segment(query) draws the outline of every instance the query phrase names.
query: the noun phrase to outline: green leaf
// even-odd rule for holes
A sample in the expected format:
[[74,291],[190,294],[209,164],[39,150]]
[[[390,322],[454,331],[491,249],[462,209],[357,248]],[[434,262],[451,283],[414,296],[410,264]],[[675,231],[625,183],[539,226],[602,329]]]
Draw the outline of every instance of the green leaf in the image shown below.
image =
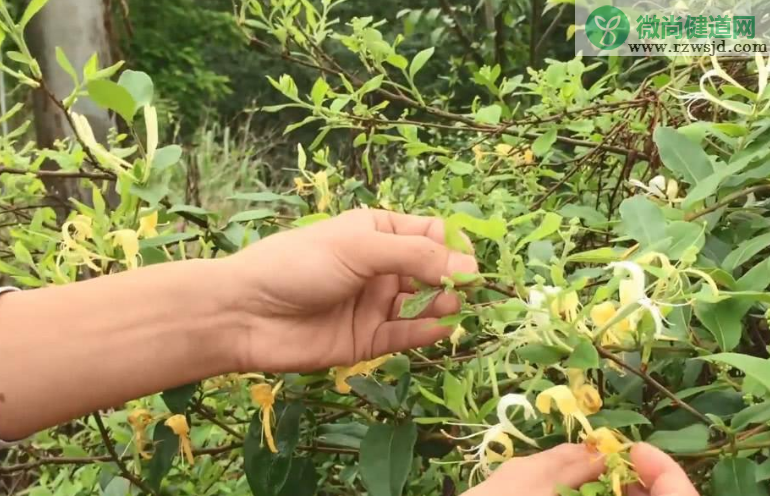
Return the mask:
[[23,30],[34,16],[47,4],[49,0],[31,0],[25,10],[19,23],[19,27]]
[[55,50],[56,58],[59,65],[72,79],[74,84],[77,85],[79,80],[78,75],[76,71],[67,57],[65,53],[61,48],[57,46]]
[[736,353],[722,353],[701,358],[704,360],[727,364],[742,371],[748,377],[759,383],[770,391],[770,360]]
[[325,98],[330,88],[329,84],[320,76],[316,81],[311,91],[311,98],[314,104],[317,106],[321,104]]
[[658,147],[661,159],[665,167],[676,174],[690,184],[696,185],[714,173],[714,167],[710,159],[703,149],[685,136],[672,128],[658,127],[654,133],[654,140]]
[[294,458],[291,463],[290,471],[286,483],[278,496],[314,496],[318,488],[319,477],[312,459],[308,457],[302,458]]
[[409,70],[410,79],[413,80],[417,73],[419,72],[432,56],[436,48],[432,47],[427,49],[423,50],[416,54],[411,63]]
[[152,167],[157,171],[162,171],[178,163],[181,158],[183,151],[181,147],[177,145],[168,145],[157,150],[153,158]]
[[678,260],[687,253],[693,250],[701,251],[705,243],[705,231],[704,227],[693,223],[681,221],[670,222],[666,228],[666,237],[672,238],[672,244],[665,250],[665,254],[672,260]]
[[411,319],[415,318],[425,311],[434,299],[441,293],[442,289],[429,289],[418,292],[413,296],[406,299],[403,303],[398,316],[403,319]]
[[606,427],[618,429],[635,425],[649,425],[650,421],[643,415],[637,412],[630,410],[611,410],[605,409],[589,417],[589,421],[594,428]]
[[147,481],[151,487],[155,488],[156,490],[160,488],[162,481],[171,469],[173,465],[173,461],[179,450],[179,438],[170,428],[159,422],[154,429],[153,439],[154,453],[147,467],[148,472]]
[[144,72],[130,70],[126,70],[121,75],[118,82],[119,85],[127,90],[132,96],[138,108],[152,103],[154,92],[154,85],[151,78]]
[[466,241],[460,234],[460,229],[464,229],[479,236],[497,241],[502,240],[507,232],[507,227],[505,223],[502,219],[494,218],[487,220],[477,218],[462,212],[454,214],[445,220],[445,244],[452,249],[467,253],[471,250]]
[[88,96],[99,106],[113,111],[123,118],[126,122],[130,124],[134,121],[134,117],[137,108],[134,99],[126,89],[112,82],[105,79],[98,79],[88,83]]
[[743,430],[746,427],[751,424],[764,424],[770,421],[770,401],[766,401],[761,403],[753,405],[741,411],[734,416],[731,421],[731,428],[737,431]]
[[360,461],[361,476],[370,496],[401,496],[404,487],[411,468],[414,447],[417,437],[417,429],[414,423],[408,421],[397,426],[382,424],[377,424],[372,426],[361,444]]
[[486,107],[479,108],[475,114],[475,121],[485,124],[497,125],[500,121],[502,113],[502,108],[498,105],[494,104]]
[[443,400],[449,410],[461,417],[466,413],[465,399],[466,393],[466,389],[464,383],[448,372],[445,371],[443,381]]
[[574,349],[571,355],[565,363],[565,367],[585,370],[599,367],[599,356],[597,350],[591,342],[585,339],[581,339],[579,344]]
[[735,496],[767,496],[768,492],[766,487],[757,481],[757,467],[756,463],[748,459],[742,458],[725,458],[717,463],[712,472],[712,490],[714,495]]
[[706,425],[700,424],[695,424],[688,427],[674,431],[655,431],[647,440],[647,442],[665,451],[672,453],[689,453],[701,451],[707,449],[709,437],[709,429]]
[[395,387],[387,384],[383,384],[370,377],[362,377],[358,376],[347,379],[347,382],[355,392],[368,402],[378,406],[383,409],[393,411],[397,410],[400,403],[397,399]]
[[115,112],[119,115],[128,123],[132,123],[137,109],[137,105],[132,95],[126,89],[111,81],[107,80],[92,80],[87,85],[89,96],[97,105]]
[[172,206],[168,211],[169,214],[182,213],[186,213],[198,216],[205,217],[214,213],[199,206],[191,205],[178,204]]
[[185,232],[181,233],[173,233],[140,240],[140,249],[153,248],[175,244],[181,241],[188,241],[199,237],[199,233]]
[[276,216],[276,212],[271,209],[257,209],[253,210],[246,211],[233,215],[228,221],[228,223],[239,222],[247,222],[269,218],[273,218]]
[[161,396],[164,402],[171,412],[175,414],[184,414],[191,399],[198,387],[198,383],[193,383],[164,391]]
[[555,213],[549,212],[545,214],[545,215],[540,225],[517,243],[516,250],[517,251],[522,247],[528,243],[542,239],[556,232],[560,227],[563,220],[561,216]]
[[277,403],[275,409],[276,424],[273,432],[278,453],[273,454],[263,442],[261,412],[256,412],[252,418],[244,443],[244,468],[248,484],[254,496],[279,496],[287,483],[294,459],[293,453],[299,441],[299,431],[301,418],[305,411],[304,407],[301,403],[293,402],[291,403]]
[[454,174],[459,175],[467,175],[472,174],[475,170],[474,166],[470,163],[454,160],[450,160],[447,165],[448,169]]
[[557,129],[550,129],[545,133],[541,135],[533,142],[532,146],[532,150],[535,155],[539,157],[543,157],[545,155],[549,152],[556,141],[557,135]]
[[725,257],[722,266],[726,271],[731,273],[758,253],[770,245],[770,233],[766,233],[743,242]]
[[736,310],[737,303],[731,300],[727,300],[716,303],[708,303],[698,302],[695,306],[695,313],[698,318],[714,337],[717,343],[722,351],[730,351],[736,347],[739,343],[742,335],[742,319],[745,312],[741,313]]
[[697,203],[716,193],[722,183],[728,178],[737,174],[747,167],[751,163],[747,160],[740,160],[729,165],[720,167],[716,172],[705,179],[701,180],[695,187],[690,190],[682,204],[683,209],[688,210]]
[[622,232],[638,242],[644,247],[650,246],[661,240],[666,238],[666,227],[665,218],[660,208],[651,201],[643,196],[635,196],[624,201],[620,207],[620,213],[623,221],[621,226]]
[[521,359],[526,360],[532,363],[542,365],[551,365],[556,363],[563,359],[567,354],[567,352],[560,348],[553,346],[546,345],[538,343],[532,343],[517,349],[516,352]]

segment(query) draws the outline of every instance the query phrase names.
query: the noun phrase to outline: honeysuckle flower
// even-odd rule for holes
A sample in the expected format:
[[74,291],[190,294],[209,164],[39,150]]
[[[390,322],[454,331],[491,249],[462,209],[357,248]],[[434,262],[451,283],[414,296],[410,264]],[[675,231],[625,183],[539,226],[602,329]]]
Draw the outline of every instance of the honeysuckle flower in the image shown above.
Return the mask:
[[151,455],[144,449],[149,442],[146,432],[146,428],[152,423],[153,417],[149,411],[145,409],[136,409],[129,414],[127,420],[132,429],[134,442],[137,450],[140,456],[145,459],[150,459]]
[[547,415],[551,414],[554,405],[564,418],[565,429],[570,437],[576,420],[581,425],[586,432],[591,432],[592,428],[586,416],[582,411],[575,396],[569,387],[565,385],[559,385],[550,388],[540,393],[536,399],[536,407],[542,413]]
[[178,414],[172,416],[165,421],[165,425],[171,429],[175,435],[177,435],[180,439],[180,453],[187,459],[188,463],[193,464],[194,460],[189,434],[190,432],[190,428],[184,415]]
[[393,353],[367,361],[363,361],[349,367],[335,367],[334,369],[336,390],[341,394],[349,394],[352,390],[351,386],[346,382],[348,378],[356,376],[362,376],[366,377],[394,356]]
[[653,178],[646,184],[636,179],[629,180],[629,184],[645,191],[647,196],[652,196],[672,203],[678,200],[679,186],[676,180],[672,179],[666,180],[665,176],[659,175]]
[[[510,436],[520,440],[534,447],[538,447],[537,443],[517,429],[507,416],[507,410],[515,406],[523,408],[524,419],[530,419],[537,416],[532,405],[524,395],[516,394],[509,394],[501,397],[496,409],[498,423],[479,432],[467,436],[457,437],[444,433],[447,437],[457,440],[466,440],[482,435],[482,440],[478,445],[465,451],[468,453],[466,460],[476,462],[469,478],[473,481],[477,472],[481,472],[485,478],[491,473],[491,464],[507,461],[514,456],[514,447]],[[490,446],[493,442],[503,447],[502,453],[492,450]],[[457,423],[452,425],[468,426],[475,427],[474,425]]]
[[602,427],[583,434],[583,442],[590,448],[604,455],[611,455],[621,453],[627,449],[629,445],[621,441],[621,434],[613,430],[606,427]]
[[64,223],[62,227],[62,247],[59,253],[57,267],[60,263],[62,258],[66,258],[68,262],[77,265],[85,265],[93,270],[98,271],[102,270],[93,261],[104,258],[88,249],[83,243],[88,240],[93,238],[92,222],[92,218],[82,215],[77,215],[70,221]]
[[139,222],[140,226],[137,232],[138,238],[150,238],[159,236],[157,229],[158,221],[158,212],[157,210],[149,214],[144,216],[140,218]]
[[575,397],[579,408],[584,415],[589,416],[599,412],[603,405],[601,397],[597,389],[591,384],[586,381],[584,371],[577,369],[568,369],[567,374],[569,381],[569,387]]
[[559,309],[559,304],[554,298],[562,289],[551,286],[542,286],[542,289],[533,288],[529,289],[528,298],[528,305],[530,309],[529,315],[529,319],[534,323],[536,327],[544,327],[550,324],[551,314],[557,314]]
[[261,409],[262,437],[267,443],[269,450],[273,453],[278,453],[272,432],[272,424],[274,420],[274,409],[275,399],[282,386],[283,382],[279,381],[273,388],[268,383],[264,383],[252,386],[250,390],[252,399]]
[[139,248],[138,232],[130,229],[122,229],[124,230],[113,231],[105,236],[105,240],[112,240],[113,246],[122,248],[124,256],[123,262],[129,270],[138,268]]
[[449,338],[452,346],[452,355],[456,354],[456,349],[460,342],[460,341],[467,333],[466,329],[460,324],[456,326]]
[[643,316],[642,310],[647,310],[653,319],[655,327],[655,336],[658,338],[662,337],[665,328],[663,315],[658,305],[653,302],[646,294],[646,277],[643,268],[638,264],[634,262],[625,261],[623,262],[613,262],[607,267],[614,270],[616,277],[627,273],[628,277],[621,280],[619,287],[620,303],[623,308],[633,304],[639,304],[642,308],[628,316],[629,324],[632,330],[635,331]]
[[[592,322],[597,330],[605,327],[617,315],[618,311],[617,305],[611,301],[606,301],[594,306],[590,312],[590,317]],[[618,345],[622,343],[629,334],[631,330],[631,326],[628,318],[624,318],[609,328],[604,330],[602,338],[602,345]]]
[[130,163],[111,153],[102,145],[96,139],[94,133],[86,117],[72,111],[70,114],[77,136],[99,162],[106,166],[116,173],[121,172],[132,167]]

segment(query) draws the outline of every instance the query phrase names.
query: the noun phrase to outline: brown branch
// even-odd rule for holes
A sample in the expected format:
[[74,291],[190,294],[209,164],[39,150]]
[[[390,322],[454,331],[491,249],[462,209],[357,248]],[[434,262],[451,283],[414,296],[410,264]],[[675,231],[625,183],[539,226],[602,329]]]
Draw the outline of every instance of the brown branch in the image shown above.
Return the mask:
[[753,193],[768,190],[770,190],[770,184],[763,184],[761,185],[755,186],[738,191],[726,196],[725,198],[718,202],[697,212],[694,212],[685,216],[685,221],[691,221],[713,212],[723,207],[729,206],[733,202],[739,199],[741,199]]
[[72,172],[59,170],[42,170],[34,171],[5,167],[0,167],[0,175],[4,174],[17,175],[30,175],[42,178],[44,177],[63,178],[84,179],[115,181],[115,175],[111,175],[100,173],[81,171],[76,171]]
[[600,346],[595,346],[600,356],[613,362],[627,371],[637,376],[671,400],[673,405],[679,407],[693,415],[707,425],[711,425],[712,421],[706,416],[681,400],[672,392],[645,372],[635,368],[628,364],[617,356]]
[[463,44],[466,49],[466,53],[480,66],[486,65],[483,56],[473,49],[473,41],[464,30],[460,21],[453,7],[450,5],[448,0],[439,0],[442,12],[450,18],[452,22],[452,29],[459,40]]
[[[5,467],[0,467],[0,475],[4,475],[31,470],[44,466],[53,465],[73,465],[77,466],[108,462],[114,462],[113,455],[99,455],[88,457],[53,457],[41,458],[34,461]],[[241,448],[243,446],[240,442],[218,447],[198,449],[193,451],[194,456],[201,456],[205,455],[214,456]],[[134,455],[125,455],[119,458],[122,461],[131,460]]]
[[115,447],[105,426],[101,418],[101,414],[98,411],[93,413],[93,417],[95,421],[105,446],[111,458],[116,464],[122,476],[144,492],[150,494],[157,495],[157,492],[150,487],[142,480],[130,471],[118,453],[116,452]]

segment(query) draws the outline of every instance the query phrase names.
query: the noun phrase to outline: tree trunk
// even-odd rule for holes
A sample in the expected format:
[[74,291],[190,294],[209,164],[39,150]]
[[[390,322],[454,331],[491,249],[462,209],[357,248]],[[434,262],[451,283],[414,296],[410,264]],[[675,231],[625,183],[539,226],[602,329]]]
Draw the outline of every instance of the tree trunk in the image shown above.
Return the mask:
[[[94,53],[98,54],[101,68],[111,64],[110,46],[105,24],[105,12],[103,0],[52,0],[35,16],[27,31],[28,42],[33,55],[38,60],[48,88],[59,100],[66,98],[75,87],[71,79],[57,63],[55,52],[57,46],[63,50],[81,77],[83,66]],[[34,93],[34,114],[38,145],[42,147],[51,147],[55,141],[73,135],[63,112],[40,90]],[[80,99],[73,110],[87,117],[98,140],[105,141],[112,122],[108,112],[87,99]],[[74,196],[80,196],[67,181],[55,180],[46,183],[50,193],[60,202]],[[56,164],[45,164],[50,168],[55,168]]]

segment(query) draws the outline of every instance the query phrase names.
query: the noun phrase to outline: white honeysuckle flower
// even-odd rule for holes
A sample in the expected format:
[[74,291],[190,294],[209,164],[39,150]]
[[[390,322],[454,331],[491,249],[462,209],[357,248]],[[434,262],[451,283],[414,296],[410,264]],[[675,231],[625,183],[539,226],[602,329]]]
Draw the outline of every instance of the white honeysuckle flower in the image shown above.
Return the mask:
[[644,191],[646,196],[653,196],[662,200],[666,200],[670,202],[676,201],[679,191],[679,184],[673,179],[667,180],[663,175],[657,175],[646,184],[636,179],[631,179],[627,182],[633,186]]
[[[702,75],[699,82],[700,91],[693,93],[685,93],[681,95],[674,95],[678,98],[687,101],[686,107],[689,117],[695,121],[699,120],[691,113],[691,108],[694,103],[705,100],[730,111],[743,115],[749,116],[753,114],[756,109],[746,105],[719,98],[713,95],[706,87],[707,82],[716,88],[713,79],[720,79],[745,92],[750,92],[747,89],[721,68],[717,57],[712,56],[711,60],[713,68]],[[767,84],[767,65],[763,61],[758,63],[758,68],[760,72],[758,76],[759,84],[762,87],[759,93],[760,97]],[[761,111],[764,112],[768,109],[769,104]]]
[[[609,263],[608,268],[614,271],[614,276],[621,276],[627,273],[628,277],[620,281],[619,290],[621,307],[620,312],[629,305],[636,304],[640,305],[643,309],[648,311],[653,319],[655,326],[655,337],[660,338],[664,336],[665,325],[664,324],[665,320],[660,309],[659,305],[652,301],[646,294],[646,276],[643,268],[637,263],[628,261]],[[629,323],[632,330],[636,330],[643,315],[641,311],[637,310],[628,316]]]
[[77,137],[81,140],[84,146],[101,162],[109,167],[114,172],[121,172],[125,169],[129,169],[133,166],[126,161],[110,152],[102,145],[98,143],[91,127],[86,117],[75,112],[70,113]]
[[533,288],[529,290],[528,299],[528,305],[530,309],[529,315],[529,319],[534,323],[536,327],[545,327],[550,323],[551,315],[551,309],[550,300],[557,295],[562,289],[548,285],[542,286],[542,290]]
[[[483,427],[481,431],[465,436],[458,437],[452,436],[444,432],[445,436],[455,440],[466,440],[482,436],[481,442],[472,448],[460,450],[468,454],[466,458],[468,462],[476,462],[470,474],[471,483],[478,471],[485,477],[490,476],[492,464],[506,461],[514,456],[514,447],[510,437],[518,439],[534,447],[539,447],[537,443],[517,429],[507,416],[507,410],[515,406],[523,408],[524,419],[528,420],[536,417],[535,409],[525,395],[517,394],[507,394],[500,398],[496,411],[498,419],[498,423],[492,426],[460,423],[449,423],[453,425],[468,427]],[[492,443],[500,444],[504,449],[504,453],[497,453],[489,448]]]

